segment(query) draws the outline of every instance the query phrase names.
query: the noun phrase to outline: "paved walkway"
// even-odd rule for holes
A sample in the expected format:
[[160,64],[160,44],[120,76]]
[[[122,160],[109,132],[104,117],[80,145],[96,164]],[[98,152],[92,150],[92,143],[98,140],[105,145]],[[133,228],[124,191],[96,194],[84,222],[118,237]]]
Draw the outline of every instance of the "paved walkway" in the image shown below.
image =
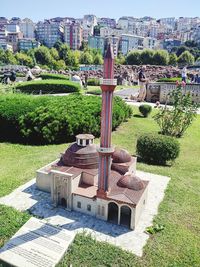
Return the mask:
[[140,218],[138,225],[134,231],[128,229],[121,226],[115,225],[78,212],[72,212],[59,208],[54,208],[51,204],[50,194],[37,190],[35,182],[35,178],[17,189],[7,196],[0,198],[0,204],[11,206],[21,211],[29,210],[33,214],[42,218],[51,224],[60,226],[75,233],[86,231],[99,241],[104,241],[113,244],[131,252],[138,256],[142,256],[143,248],[150,236],[145,231],[146,227],[151,226],[154,217],[158,211],[158,207],[164,196],[164,192],[170,179],[170,178],[153,174],[137,171],[138,176],[145,180],[149,180],[148,198],[146,208]]

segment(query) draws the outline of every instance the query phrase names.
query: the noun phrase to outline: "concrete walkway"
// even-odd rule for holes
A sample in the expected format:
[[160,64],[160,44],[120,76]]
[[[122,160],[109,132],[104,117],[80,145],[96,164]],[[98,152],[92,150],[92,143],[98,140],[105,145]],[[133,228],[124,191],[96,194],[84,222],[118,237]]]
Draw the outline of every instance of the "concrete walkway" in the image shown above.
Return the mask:
[[35,178],[17,189],[7,196],[0,198],[0,204],[11,206],[21,211],[28,211],[32,214],[38,216],[53,225],[58,225],[66,229],[75,233],[85,232],[90,234],[99,241],[104,241],[117,246],[125,250],[132,252],[138,256],[142,256],[144,246],[150,236],[144,231],[147,227],[152,225],[153,218],[158,212],[159,203],[164,199],[164,193],[171,178],[144,172],[137,171],[138,176],[145,180],[149,180],[148,197],[146,208],[141,216],[138,224],[135,230],[133,231],[121,226],[115,225],[78,212],[64,210],[63,208],[54,208],[51,204],[50,194],[37,190],[35,182]]

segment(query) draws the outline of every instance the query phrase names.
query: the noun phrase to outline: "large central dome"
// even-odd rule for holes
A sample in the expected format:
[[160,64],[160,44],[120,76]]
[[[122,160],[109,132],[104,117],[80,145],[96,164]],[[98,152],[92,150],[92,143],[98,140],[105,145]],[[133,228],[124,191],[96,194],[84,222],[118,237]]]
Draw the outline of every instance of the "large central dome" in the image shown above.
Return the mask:
[[94,136],[92,135],[87,135],[81,134],[83,135],[77,135],[76,138],[77,141],[69,146],[69,147],[61,157],[59,164],[62,165],[67,166],[71,166],[83,169],[97,169],[98,167],[98,159],[99,159],[96,145],[94,144],[93,143]]

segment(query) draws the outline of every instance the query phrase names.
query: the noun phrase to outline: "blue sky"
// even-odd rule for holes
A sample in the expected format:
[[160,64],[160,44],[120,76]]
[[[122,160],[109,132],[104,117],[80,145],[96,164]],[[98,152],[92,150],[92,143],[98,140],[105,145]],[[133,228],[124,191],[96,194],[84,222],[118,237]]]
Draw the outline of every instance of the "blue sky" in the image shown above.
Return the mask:
[[28,17],[36,21],[58,16],[66,16],[78,18],[82,17],[85,14],[94,14],[99,17],[107,17],[118,18],[124,15],[137,17],[141,17],[147,15],[158,18],[163,17],[170,17],[189,16],[191,17],[200,16],[200,0],[191,0],[187,1],[183,0],[0,0],[0,16],[5,16],[9,18],[14,16],[23,18]]

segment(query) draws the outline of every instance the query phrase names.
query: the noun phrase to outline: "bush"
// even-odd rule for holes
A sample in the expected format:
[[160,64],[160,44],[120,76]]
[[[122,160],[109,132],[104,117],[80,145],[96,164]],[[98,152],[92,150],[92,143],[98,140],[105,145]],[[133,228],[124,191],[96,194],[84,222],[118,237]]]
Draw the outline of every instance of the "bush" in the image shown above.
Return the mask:
[[47,73],[43,73],[42,75],[41,73],[39,77],[43,79],[41,80],[51,80],[49,79],[58,80],[69,80],[69,77],[61,74],[55,74]]
[[149,117],[148,116],[151,112],[152,111],[152,107],[150,105],[144,104],[142,105],[140,105],[139,108],[140,113],[145,117]]
[[156,81],[159,82],[169,82],[176,83],[177,81],[181,81],[181,78],[179,77],[176,77],[172,78],[161,78]]
[[165,107],[159,109],[159,111],[154,117],[155,120],[158,124],[161,130],[161,134],[168,135],[176,137],[181,137],[189,126],[190,126],[194,119],[197,113],[197,110],[199,106],[198,104],[193,104],[191,94],[191,92],[186,92],[182,86],[178,85],[176,89],[175,89],[169,94],[169,98],[170,98],[173,106],[172,109],[169,109],[166,104]]
[[141,136],[140,136],[137,141],[137,153],[140,158],[145,162],[153,164],[164,165],[169,161],[173,161],[177,158],[179,154],[180,148],[179,144],[177,140],[171,137],[159,135],[157,134],[145,134]]
[[[0,96],[0,118],[1,138],[8,141],[28,143],[29,144],[35,144],[64,143],[74,140],[75,136],[80,133],[91,133],[98,137],[100,134],[101,99],[101,98],[93,96],[85,96],[77,94],[72,94],[74,95],[60,97],[44,96],[35,97],[24,95],[16,95]],[[132,109],[119,98],[115,97],[113,105],[113,130],[117,127],[132,114]]]
[[56,80],[45,80],[41,81],[32,81],[21,83],[16,86],[16,90],[19,90],[24,93],[29,94],[39,94],[40,92],[43,94],[65,93],[78,92],[80,91],[80,86],[78,83],[70,82],[72,81]]
[[91,86],[99,86],[100,84],[100,80],[95,78],[90,78],[92,79],[88,79],[88,85]]

